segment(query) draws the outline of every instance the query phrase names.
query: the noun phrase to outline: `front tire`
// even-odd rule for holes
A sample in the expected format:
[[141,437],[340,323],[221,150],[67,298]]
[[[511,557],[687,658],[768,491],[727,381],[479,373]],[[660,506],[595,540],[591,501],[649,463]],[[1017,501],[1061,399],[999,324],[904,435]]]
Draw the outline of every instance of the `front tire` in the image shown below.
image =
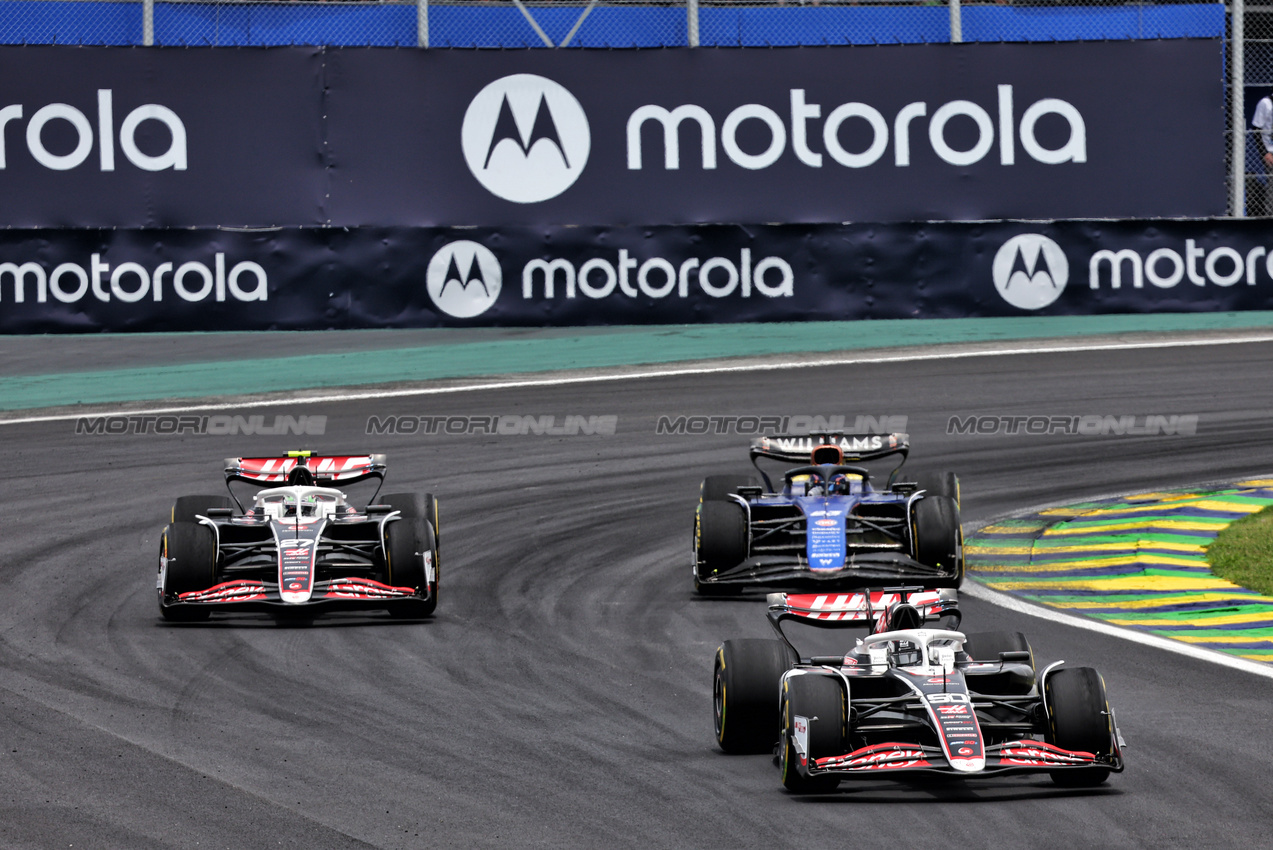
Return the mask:
[[730,591],[725,587],[718,587],[702,583],[703,579],[736,566],[746,558],[749,540],[748,527],[742,506],[735,503],[722,501],[704,501],[697,510],[695,533],[695,590],[702,595],[719,594]]
[[931,583],[934,587],[958,587],[964,579],[964,565],[962,555],[962,534],[958,509],[953,499],[940,495],[921,498],[915,505],[914,511],[913,538],[914,559],[925,565],[941,569],[947,573],[944,577]]
[[783,686],[782,711],[782,727],[783,737],[779,747],[779,758],[782,780],[785,787],[793,793],[829,793],[839,785],[839,778],[832,776],[809,777],[800,772],[797,763],[801,758],[794,741],[797,719],[802,717],[807,725],[807,761],[812,762],[817,758],[843,754],[844,750],[846,719],[845,693],[840,684],[829,677],[815,674],[787,677]]
[[[426,519],[425,500],[417,494],[398,494],[386,497],[382,501],[401,511],[401,517],[386,524],[384,544],[386,584],[397,587],[409,587],[416,590],[427,589],[428,599],[416,598],[398,601],[388,609],[394,618],[415,619],[431,616],[436,609],[438,598],[437,548],[432,526]],[[432,559],[435,569],[433,581],[430,582],[424,564],[425,557]]]
[[[1046,741],[1066,750],[1088,752],[1097,755],[1110,755],[1112,751],[1112,736],[1107,698],[1103,679],[1095,669],[1088,667],[1060,669],[1048,676],[1044,687],[1048,710]],[[1059,786],[1072,788],[1097,786],[1107,779],[1111,769],[1102,767],[1052,771],[1050,775],[1053,782]]]
[[206,620],[210,614],[210,609],[201,605],[164,605],[165,597],[210,588],[216,581],[216,545],[212,530],[202,524],[191,522],[173,522],[165,529],[161,542],[161,578],[158,594],[161,617],[171,622],[190,622]]
[[716,652],[713,675],[714,727],[717,741],[723,751],[734,754],[772,752],[779,730],[779,689],[782,675],[798,661],[791,649],[781,641],[760,639],[726,640]]

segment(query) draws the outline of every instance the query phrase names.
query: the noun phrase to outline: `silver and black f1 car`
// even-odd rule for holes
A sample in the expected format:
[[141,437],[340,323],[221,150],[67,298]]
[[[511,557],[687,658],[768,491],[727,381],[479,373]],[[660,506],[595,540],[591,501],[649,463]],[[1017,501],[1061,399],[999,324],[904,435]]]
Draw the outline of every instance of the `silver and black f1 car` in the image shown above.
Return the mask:
[[[157,585],[160,614],[169,621],[203,621],[213,612],[253,610],[307,616],[336,609],[386,609],[394,617],[416,618],[432,615],[438,602],[439,576],[437,500],[432,496],[406,493],[378,497],[387,469],[384,454],[325,456],[299,450],[284,457],[228,458],[224,470],[228,496],[184,496],[177,499],[161,539]],[[339,487],[371,480],[377,483],[368,503],[360,508],[351,503]],[[238,482],[259,488],[245,506],[232,485]]]
[[[759,475],[713,475],[703,480],[694,529],[694,585],[699,594],[722,594],[748,588],[791,590],[822,588],[851,589],[886,583],[921,584],[928,587],[958,587],[964,576],[958,478],[949,472],[904,482],[898,476],[910,449],[907,434],[865,435],[826,433],[807,436],[770,436],[753,439],[749,455]],[[875,483],[864,463],[894,456],[901,458],[882,486]],[[788,465],[777,484],[759,464],[761,458]]]
[[[779,640],[728,640],[717,650],[714,669],[714,725],[719,746],[730,753],[775,751],[784,786],[795,793],[831,792],[842,779],[904,777],[927,773],[961,778],[1044,771],[1061,787],[1090,787],[1123,770],[1122,742],[1100,673],[1089,667],[1062,667],[1059,661],[1038,673],[1029,643],[1021,633],[965,634],[955,630],[960,622],[953,591],[895,588],[840,595],[770,593],[768,618]],[[842,655],[801,657],[782,630],[788,620],[826,629],[867,626],[868,632]]]

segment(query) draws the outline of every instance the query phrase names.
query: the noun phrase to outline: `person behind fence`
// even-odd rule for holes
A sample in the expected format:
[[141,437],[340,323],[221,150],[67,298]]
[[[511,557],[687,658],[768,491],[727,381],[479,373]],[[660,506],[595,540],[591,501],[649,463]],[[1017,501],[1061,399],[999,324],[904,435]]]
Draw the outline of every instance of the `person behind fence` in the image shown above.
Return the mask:
[[1252,214],[1265,216],[1273,215],[1273,91],[1258,101],[1252,120],[1252,126],[1258,131],[1263,169],[1263,190],[1258,196],[1258,201],[1252,205]]

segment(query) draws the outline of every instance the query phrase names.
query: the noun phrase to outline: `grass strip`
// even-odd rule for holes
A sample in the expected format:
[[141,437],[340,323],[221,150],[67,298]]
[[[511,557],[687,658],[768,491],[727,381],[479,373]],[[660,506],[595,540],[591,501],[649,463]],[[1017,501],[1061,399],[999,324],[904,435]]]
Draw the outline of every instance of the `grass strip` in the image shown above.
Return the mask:
[[1273,593],[1273,506],[1232,523],[1219,534],[1206,550],[1206,556],[1213,573],[1236,584],[1268,595]]

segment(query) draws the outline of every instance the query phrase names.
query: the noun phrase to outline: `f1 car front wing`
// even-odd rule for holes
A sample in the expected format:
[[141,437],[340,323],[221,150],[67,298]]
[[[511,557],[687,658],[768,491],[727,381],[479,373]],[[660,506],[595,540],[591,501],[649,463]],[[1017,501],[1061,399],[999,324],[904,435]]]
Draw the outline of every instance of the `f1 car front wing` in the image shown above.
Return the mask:
[[890,583],[926,584],[936,580],[952,578],[946,570],[923,564],[904,554],[891,552],[879,552],[849,558],[841,568],[812,570],[805,559],[788,556],[752,556],[734,567],[711,576],[700,577],[699,582],[704,585],[710,585],[763,588],[770,587],[792,588],[804,585],[821,589],[829,585],[849,587],[864,587]]
[[985,746],[985,768],[975,773],[957,770],[948,763],[940,747],[910,743],[891,742],[874,744],[843,755],[817,758],[805,768],[810,776],[832,775],[843,778],[858,776],[878,776],[882,774],[925,773],[963,776],[1016,774],[1097,767],[1120,773],[1124,768],[1120,749],[1116,745],[1111,755],[1103,756],[1087,752],[1065,750],[1044,742],[1029,739]]

